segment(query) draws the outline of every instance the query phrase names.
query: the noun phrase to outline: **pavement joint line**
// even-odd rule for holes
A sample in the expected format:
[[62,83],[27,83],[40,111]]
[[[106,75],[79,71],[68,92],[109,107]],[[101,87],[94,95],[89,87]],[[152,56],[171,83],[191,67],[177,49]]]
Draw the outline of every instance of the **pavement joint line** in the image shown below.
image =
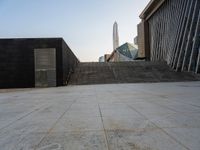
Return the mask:
[[5,129],[10,126],[16,122],[20,121],[21,120],[35,112],[41,109],[43,106],[42,106],[38,108],[36,108],[30,112],[26,114],[11,122],[4,126],[5,127],[0,128],[0,131],[4,129]]
[[[143,130],[148,131],[161,130],[160,127],[155,126],[157,127],[153,127],[141,128],[127,129],[119,129],[121,128],[117,129],[118,128],[114,129],[105,129],[108,131],[120,131],[118,130],[122,131],[126,131],[135,132]],[[162,129],[173,129],[182,128],[186,128],[183,126],[179,126],[177,127],[162,127]],[[192,128],[190,129],[195,128],[200,128],[198,127],[186,127],[188,128]]]
[[[163,105],[151,100],[151,103],[153,103],[160,106],[164,108],[166,108],[177,113],[181,113],[180,112],[175,110],[175,109],[168,107],[164,105]],[[150,93],[152,92],[147,92],[143,90],[142,91],[143,93],[149,95],[157,96],[157,95]],[[148,102],[149,104],[149,100],[144,99],[144,101]],[[141,90],[140,89],[140,91],[141,91]]]
[[70,109],[75,102],[76,104],[76,102],[78,98],[75,98],[73,102],[71,104],[61,115],[52,126],[46,133],[42,139],[40,140],[38,144],[36,144],[33,150],[37,150],[38,147],[43,141],[51,132],[56,125],[60,120]]
[[[106,131],[112,131],[110,132],[115,131],[122,131],[127,132],[125,131],[133,132],[144,131],[142,130],[149,131],[161,130],[157,127],[149,127],[145,128],[140,128],[128,129],[118,128],[120,129],[115,128],[111,129],[106,129]],[[51,131],[51,133],[78,133],[82,132],[86,133],[89,132],[87,133],[94,132],[104,132],[104,130],[80,130],[82,131],[78,130],[68,130],[64,131],[55,131],[57,132]],[[194,128],[200,128],[200,127],[192,127],[184,126],[186,127],[182,126],[176,126],[178,127],[173,126],[175,127],[161,127],[164,129],[172,129],[183,128],[187,128],[185,127],[193,129]],[[44,134],[47,132],[34,132],[40,134]],[[25,134],[21,133],[23,134],[18,134],[21,135],[27,135]]]
[[100,104],[98,104],[100,116],[101,116],[101,120],[103,127],[103,129],[105,137],[107,149],[110,150],[109,144],[108,141],[107,132],[105,128],[102,114],[101,109],[99,105]]
[[[107,150],[111,150],[110,149],[108,141],[108,137],[107,132],[104,125],[103,117],[99,103],[98,102],[98,107],[100,115],[103,128],[105,140],[106,145],[107,149]],[[96,101],[97,99],[98,101],[96,89],[94,89]]]
[[143,114],[133,107],[129,105],[128,106],[128,107],[135,111],[139,114],[141,115],[148,120],[159,129],[164,133],[171,138],[176,142],[185,148],[185,149],[190,150],[187,146],[185,146],[182,142],[178,140],[170,134],[164,130],[164,128],[158,126],[157,124],[153,122],[147,117]]
[[[174,101],[176,102],[181,104],[181,103],[193,106],[199,108],[200,108],[200,106],[199,105],[195,105],[190,103],[184,102]],[[155,103],[163,107],[165,107],[174,111],[175,111],[175,110],[166,106],[162,106],[162,104],[159,104],[154,101],[155,100],[149,100],[153,103]],[[166,100],[167,101],[170,103],[172,101]],[[147,101],[146,99],[145,101]]]
[[199,105],[195,105],[190,103],[185,103],[187,102],[184,103],[183,101],[184,104],[188,104],[195,107],[200,108],[200,106]]
[[[60,132],[62,131],[55,131],[57,132],[52,131],[51,133],[74,133],[78,132],[76,133],[85,132],[103,132],[103,130],[86,130],[82,129],[84,130],[67,130]],[[39,132],[38,132],[36,133],[41,133]]]
[[[153,103],[160,106],[164,108],[166,108],[175,112],[176,113],[188,113],[186,114],[191,113],[199,113],[200,111],[200,109],[199,111],[191,112],[183,112],[177,111],[174,109],[167,106],[163,105],[151,100],[151,103]],[[192,105],[190,106],[198,107],[199,108],[200,106],[196,106],[188,103],[183,102],[183,104]],[[149,102],[148,100],[144,100],[144,101]],[[168,101],[169,103],[171,102],[169,101]],[[182,103],[178,102],[179,103],[181,104]]]
[[[166,106],[158,103],[156,102],[151,101],[151,103],[155,104],[159,106],[170,110],[176,113],[180,113],[181,112],[177,111],[174,109]],[[147,100],[144,101],[149,102]]]

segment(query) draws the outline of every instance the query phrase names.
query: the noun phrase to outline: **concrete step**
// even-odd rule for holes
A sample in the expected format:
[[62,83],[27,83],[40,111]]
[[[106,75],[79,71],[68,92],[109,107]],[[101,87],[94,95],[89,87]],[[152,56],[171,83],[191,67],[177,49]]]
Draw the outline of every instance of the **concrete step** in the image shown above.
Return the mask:
[[137,61],[133,62],[126,62],[102,63],[94,62],[80,63],[77,67],[74,72],[71,76],[68,84],[71,85],[78,85],[97,84],[118,83],[130,83],[151,82],[164,82],[185,81],[193,81],[200,80],[200,79],[199,75],[196,75],[192,73],[186,72],[176,72],[169,68],[169,66],[164,62],[156,62],[140,61]]

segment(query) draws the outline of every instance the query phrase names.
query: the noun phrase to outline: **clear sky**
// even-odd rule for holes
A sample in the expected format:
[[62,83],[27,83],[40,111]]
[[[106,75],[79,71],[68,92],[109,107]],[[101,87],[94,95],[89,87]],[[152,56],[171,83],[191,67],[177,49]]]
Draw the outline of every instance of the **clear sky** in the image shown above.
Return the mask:
[[82,61],[98,61],[99,56],[103,55],[103,54],[112,52],[112,33],[113,23],[117,21],[119,29],[119,38],[120,44],[127,42],[133,43],[133,39],[137,34],[137,24],[140,22],[139,15],[148,3],[151,0],[0,0],[0,38],[14,38],[18,37],[22,38],[35,37],[63,37],[66,42],[78,58]]

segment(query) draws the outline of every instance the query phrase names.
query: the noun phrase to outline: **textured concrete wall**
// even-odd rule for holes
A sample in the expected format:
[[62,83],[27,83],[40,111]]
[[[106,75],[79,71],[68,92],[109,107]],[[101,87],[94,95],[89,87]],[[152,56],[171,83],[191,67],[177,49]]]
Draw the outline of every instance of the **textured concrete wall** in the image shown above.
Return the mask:
[[114,51],[111,55],[111,57],[110,57],[108,62],[115,62],[119,61],[119,53],[118,55],[117,51]]
[[[0,39],[0,88],[17,88],[34,87],[35,85],[35,80],[34,59],[34,49],[41,48],[55,48],[56,50],[56,54],[57,86],[61,86],[64,82],[63,83],[64,76],[68,70],[68,69],[62,66],[67,64],[67,63],[71,65],[71,63],[69,63],[71,59],[76,59],[75,55],[71,55],[71,51],[72,50],[63,48],[63,39],[61,38],[38,38],[34,39]],[[66,49],[66,53],[70,53],[69,55],[63,54],[63,53],[62,49]],[[68,57],[74,57],[69,59]]]
[[138,55],[139,57],[144,58],[144,57],[148,60],[150,59],[150,55],[149,42],[149,32],[148,23],[147,21],[143,21],[139,24],[138,25],[138,50],[139,48]]
[[144,24],[141,22],[142,23],[138,24],[138,50],[139,48],[138,55],[140,57],[145,57],[145,46],[144,37],[145,39],[144,32]]

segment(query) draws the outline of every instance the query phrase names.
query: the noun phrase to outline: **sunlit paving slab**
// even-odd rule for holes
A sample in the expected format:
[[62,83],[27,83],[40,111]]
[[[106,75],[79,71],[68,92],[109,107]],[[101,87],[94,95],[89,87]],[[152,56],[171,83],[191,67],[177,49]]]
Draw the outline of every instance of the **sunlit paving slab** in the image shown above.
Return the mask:
[[174,83],[156,83],[134,84],[118,84],[96,85],[72,86],[54,88],[34,89],[6,90],[0,90],[0,150],[200,150],[200,82],[176,82]]

